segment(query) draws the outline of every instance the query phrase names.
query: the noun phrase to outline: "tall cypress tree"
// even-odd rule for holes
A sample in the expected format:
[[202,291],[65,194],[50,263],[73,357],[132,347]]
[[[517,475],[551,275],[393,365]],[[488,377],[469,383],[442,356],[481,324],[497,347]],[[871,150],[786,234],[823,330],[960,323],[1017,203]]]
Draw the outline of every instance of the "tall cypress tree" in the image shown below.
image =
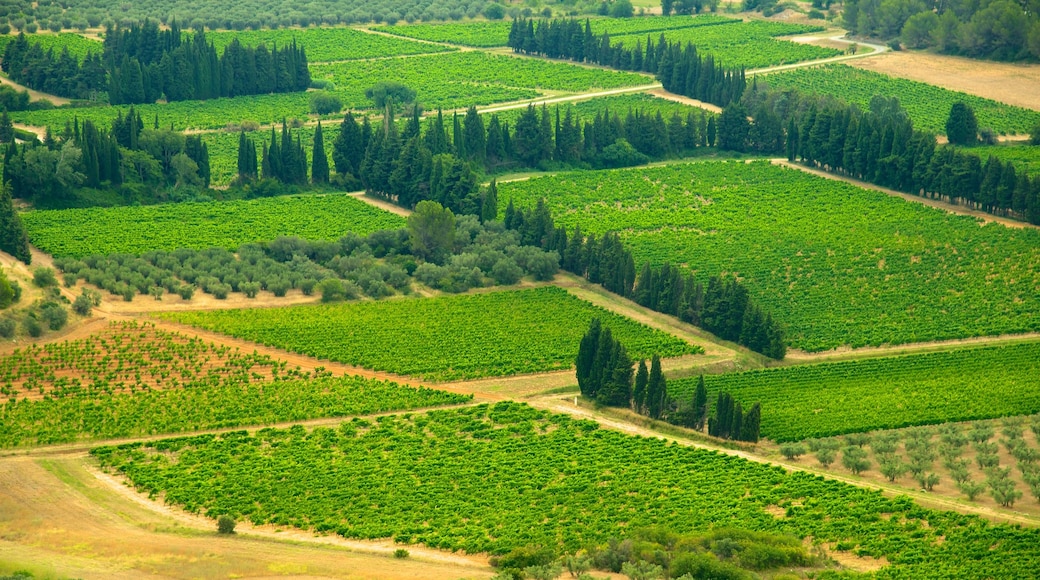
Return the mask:
[[482,200],[480,216],[481,222],[485,223],[497,220],[498,202],[497,184],[495,179],[492,180],[484,193]]
[[[589,397],[594,396],[592,384],[593,366],[598,351],[601,332],[601,323],[599,318],[593,318],[588,330],[580,342],[579,349],[575,364],[576,368],[576,375],[580,390],[582,394]],[[435,163],[439,166],[439,159]]]
[[28,236],[23,224],[13,205],[10,182],[4,182],[0,187],[0,250],[13,256],[26,264],[30,264],[32,258],[30,253]]
[[632,399],[632,407],[638,413],[645,414],[645,405],[649,376],[645,359],[641,359],[639,363],[635,378],[635,382]]
[[652,359],[649,375],[646,393],[646,407],[649,416],[654,419],[660,419],[664,410],[667,397],[666,383],[662,372],[660,358],[656,353]]
[[317,184],[325,184],[329,182],[329,166],[325,150],[321,123],[319,121],[315,132],[313,146],[312,156],[311,179],[312,183]]
[[340,130],[333,144],[333,163],[337,174],[358,176],[358,171],[365,152],[365,145],[361,127],[357,123],[352,113],[348,112],[340,126]]
[[694,425],[697,430],[703,429],[707,413],[707,392],[703,374],[700,376],[695,391],[692,402],[694,413]]

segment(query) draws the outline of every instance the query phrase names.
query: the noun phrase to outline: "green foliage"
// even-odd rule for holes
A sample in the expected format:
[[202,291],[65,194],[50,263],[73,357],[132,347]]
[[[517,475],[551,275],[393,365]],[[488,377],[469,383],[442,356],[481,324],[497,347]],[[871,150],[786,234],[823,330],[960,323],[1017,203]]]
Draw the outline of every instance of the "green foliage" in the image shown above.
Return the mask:
[[226,515],[220,515],[217,520],[217,530],[218,534],[227,535],[235,533],[236,521],[233,517]]
[[768,75],[759,80],[775,88],[795,88],[804,92],[826,94],[869,110],[870,100],[876,95],[895,96],[907,111],[916,129],[942,133],[952,105],[960,101],[973,109],[978,121],[978,126],[990,128],[1001,134],[1026,133],[1040,121],[1040,112],[1025,109],[915,81],[902,79],[844,65],[839,64],[790,70]]
[[289,369],[286,363],[255,354],[245,354],[223,347],[144,326],[113,324],[110,331],[84,339],[23,348],[0,360],[0,394],[9,400],[0,407],[0,448],[56,444],[84,440],[105,439],[351,415],[467,402],[469,397],[350,376],[336,378]]
[[323,28],[289,29],[207,32],[206,39],[214,44],[220,54],[233,39],[237,39],[241,44],[250,47],[265,44],[269,49],[276,45],[280,47],[295,41],[306,49],[308,60],[313,63],[366,59],[382,57],[433,53],[453,51],[454,48],[367,33],[353,28],[341,27],[327,27]]
[[[342,423],[338,428],[267,429],[252,435],[240,432],[94,449],[93,455],[104,467],[124,473],[143,493],[164,493],[168,502],[193,512],[225,513],[250,519],[255,524],[276,523],[354,538],[386,538],[443,549],[504,555],[517,548],[543,548],[554,554],[605,543],[623,530],[655,526],[681,534],[703,533],[722,522],[751,531],[793,535],[789,543],[770,543],[780,550],[747,551],[758,540],[716,529],[707,542],[711,552],[746,564],[773,565],[787,549],[792,556],[806,553],[797,538],[812,536],[816,543],[838,542],[859,554],[889,560],[884,573],[893,577],[1030,577],[1040,547],[1037,530],[989,523],[974,516],[924,509],[905,497],[889,498],[877,492],[708,451],[597,428],[595,423],[540,411],[519,403],[505,403]],[[769,512],[779,506],[787,511],[780,519]]]
[[748,164],[707,162],[645,169],[570,173],[498,185],[499,199],[530,209],[544,197],[558,225],[598,234],[617,230],[637,263],[684,263],[702,282],[713,275],[739,276],[754,302],[783,325],[785,341],[791,347],[817,352],[846,344],[856,347],[1040,330],[1040,295],[1032,290],[1040,281],[1040,231],[989,224],[981,227],[974,218],[954,215],[839,182],[760,162]]
[[[98,208],[29,212],[24,217],[33,243],[44,251],[58,257],[84,257],[92,254],[137,253],[160,249],[197,248],[216,247],[234,249],[244,243],[293,235],[316,239],[336,239],[350,231],[363,235],[374,231],[401,227],[403,219],[346,195],[309,195],[214,203],[187,203],[137,207]],[[127,228],[126,223],[134,223],[134,228]]]
[[611,327],[634,356],[647,356],[651,353],[672,356],[699,351],[694,346],[589,304],[556,287],[546,287],[529,290],[409,300],[248,310],[170,313],[162,317],[316,357],[431,380],[448,380],[527,373],[570,368],[578,349],[578,342],[593,317],[598,317]]
[[[762,435],[776,441],[798,441],[806,438],[910,426],[1035,413],[1040,412],[1040,394],[1028,385],[1040,370],[1040,342],[1004,346],[965,348],[942,352],[796,366],[704,377],[710,394],[725,391],[742,400],[760,400],[768,411],[762,418]],[[675,397],[689,397],[695,388],[696,378],[671,380],[668,387]],[[987,441],[994,433],[989,429],[973,439]]]
[[955,102],[952,106],[947,120],[945,126],[945,132],[951,144],[964,146],[974,144],[978,141],[979,131],[978,124],[973,111],[971,107],[962,102]]
[[[102,43],[95,39],[88,38],[83,35],[72,33],[27,35],[29,44],[39,43],[44,52],[52,50],[57,57],[62,51],[67,49],[71,55],[81,62],[87,54],[91,52],[101,54],[103,47]],[[10,42],[16,39],[18,35],[0,35],[0,54],[2,54]]]
[[426,260],[439,263],[443,261],[450,254],[454,243],[455,233],[455,217],[450,209],[445,208],[435,201],[424,200],[418,203],[414,211],[407,219],[407,224],[413,251],[415,255]]
[[58,283],[53,269],[46,267],[38,267],[33,269],[33,284],[41,288],[56,287]]
[[310,112],[322,116],[338,113],[342,110],[343,105],[340,99],[333,94],[323,91],[311,92],[310,101]]

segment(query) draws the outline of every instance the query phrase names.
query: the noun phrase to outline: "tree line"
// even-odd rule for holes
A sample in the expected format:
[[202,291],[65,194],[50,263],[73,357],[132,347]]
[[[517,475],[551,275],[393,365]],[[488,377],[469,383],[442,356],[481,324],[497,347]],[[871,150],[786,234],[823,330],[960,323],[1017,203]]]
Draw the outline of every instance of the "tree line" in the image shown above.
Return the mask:
[[601,405],[627,408],[656,420],[663,420],[701,432],[707,422],[710,435],[727,439],[757,442],[759,438],[761,410],[757,402],[745,415],[739,403],[726,393],[719,393],[714,415],[708,418],[709,411],[706,387],[702,375],[694,392],[688,400],[677,400],[669,395],[659,356],[654,355],[648,368],[645,359],[639,361],[637,370],[625,347],[613,336],[610,328],[604,327],[599,318],[594,318],[580,343],[575,362],[576,376],[581,394]]
[[201,30],[190,36],[184,34],[174,20],[168,30],[160,30],[156,22],[147,21],[142,25],[134,25],[125,29],[117,25],[106,29],[103,54],[89,53],[81,63],[64,49],[59,55],[42,49],[39,43],[30,43],[22,33],[4,51],[3,68],[13,79],[34,89],[69,98],[91,99],[106,91],[110,104],[152,103],[163,97],[168,101],[197,100],[244,95],[305,91],[311,82],[305,49],[293,42],[286,46],[269,49],[263,44],[253,47],[242,46],[235,38],[219,56],[213,43],[207,41]]
[[210,165],[208,148],[199,135],[186,135],[158,127],[157,119],[152,129],[146,129],[140,115],[132,107],[124,118],[121,111],[109,129],[96,126],[91,120],[69,122],[58,137],[48,132],[43,142],[29,141],[23,144],[11,143],[4,149],[3,182],[12,186],[12,196],[30,200],[38,207],[65,207],[74,203],[78,191],[81,187],[118,192],[126,203],[154,198],[156,188],[173,187],[205,188],[209,186]]
[[561,268],[602,286],[608,291],[633,300],[645,307],[673,316],[774,359],[782,359],[786,354],[786,345],[782,326],[752,301],[745,287],[735,280],[710,277],[705,285],[696,280],[693,275],[667,263],[656,268],[645,262],[637,273],[633,257],[616,233],[608,232],[598,239],[593,233],[587,236],[577,226],[571,235],[564,227],[555,227],[551,213],[542,199],[531,209],[516,209],[510,200],[505,210],[504,221],[506,228],[518,231],[524,244],[538,246],[548,251],[556,251],[561,257]]
[[648,34],[645,49],[639,40],[634,47],[626,47],[622,43],[612,44],[609,33],[594,34],[587,19],[583,25],[576,19],[535,20],[520,18],[514,19],[507,44],[514,52],[598,64],[621,70],[645,72],[655,74],[666,90],[720,106],[740,98],[746,86],[744,69],[724,67],[715,63],[712,55],[701,56],[694,45],[667,42],[663,32],[656,45]]

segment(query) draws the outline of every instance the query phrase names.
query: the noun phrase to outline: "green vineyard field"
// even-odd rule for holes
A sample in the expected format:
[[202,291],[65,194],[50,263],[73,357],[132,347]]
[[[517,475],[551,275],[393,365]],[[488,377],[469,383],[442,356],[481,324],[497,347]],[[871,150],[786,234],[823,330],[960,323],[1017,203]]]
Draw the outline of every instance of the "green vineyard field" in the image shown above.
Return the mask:
[[991,155],[1004,162],[1012,162],[1015,166],[1017,171],[1023,171],[1032,176],[1040,175],[1040,146],[1019,144],[1013,145],[1008,144],[1004,145],[977,146],[965,149],[966,152],[974,154],[980,157],[984,164]]
[[[81,61],[90,51],[99,54],[103,51],[102,42],[87,38],[79,34],[63,32],[58,34],[29,34],[25,36],[30,45],[39,44],[44,51],[53,51],[56,56],[60,55],[64,49],[68,49],[70,55]],[[0,35],[0,55],[2,55],[8,43],[16,39],[18,35],[10,34],[8,35]]]
[[382,57],[448,52],[456,49],[439,45],[367,33],[353,28],[337,27],[335,28],[318,28],[242,31],[208,32],[205,37],[214,44],[220,53],[236,37],[244,46],[256,46],[260,44],[284,46],[294,41],[305,48],[309,63],[313,63],[377,58]]
[[[746,407],[755,402],[762,403],[761,435],[777,441],[790,441],[872,430],[1040,413],[1040,392],[1037,388],[1037,378],[1040,374],[1040,342],[1013,345],[962,349],[932,353],[776,368],[721,375],[704,376],[710,402],[719,391],[729,392]],[[682,379],[667,383],[671,396],[688,399],[692,394],[698,379]]]
[[403,218],[376,208],[345,194],[277,197],[245,201],[170,204],[151,206],[32,211],[22,215],[32,243],[42,250],[57,257],[77,257],[123,253],[136,254],[158,249],[169,250],[180,248],[201,249],[211,247],[236,249],[243,243],[271,240],[279,236],[298,236],[310,239],[337,239],[351,231],[363,236],[374,231],[404,227]]
[[433,548],[502,554],[518,547],[537,546],[567,553],[654,525],[682,535],[722,526],[790,534],[861,556],[885,559],[889,565],[876,572],[878,578],[1021,578],[1033,576],[1040,549],[1040,531],[989,523],[978,517],[924,509],[905,497],[886,498],[882,493],[705,450],[599,429],[595,423],[539,411],[518,402],[344,422],[337,428],[266,429],[255,434],[207,435],[92,450],[105,468],[124,474],[139,490],[152,496],[162,493],[166,502],[214,518],[224,513],[259,524],[295,527],[360,539],[386,539]]
[[520,374],[572,368],[580,340],[593,317],[599,317],[634,357],[648,357],[655,353],[665,357],[698,352],[700,348],[580,300],[558,287],[545,287],[531,290],[501,291],[469,295],[281,308],[172,313],[162,314],[164,318],[302,354],[382,371],[440,381]]
[[462,403],[471,397],[355,377],[313,377],[265,356],[246,354],[199,340],[145,326],[115,324],[106,331],[81,340],[28,347],[0,360],[0,391],[6,402],[0,406],[0,448],[139,436],[354,415]]
[[499,185],[500,208],[510,201],[527,208],[544,196],[558,224],[595,233],[618,231],[639,262],[684,264],[701,279],[721,275],[738,276],[757,301],[784,325],[791,347],[817,352],[845,345],[856,347],[1025,332],[1040,330],[1040,231],[989,224],[981,227],[974,218],[955,215],[857,187],[760,162],[748,164],[706,162],[636,170],[571,173]]
[[945,124],[952,105],[957,102],[963,102],[973,108],[980,129],[989,128],[1001,134],[1027,133],[1040,122],[1040,113],[968,94],[957,92],[920,82],[902,79],[839,64],[820,67],[797,69],[770,74],[759,80],[775,88],[792,88],[807,92],[829,95],[867,109],[872,98],[877,94],[897,97],[910,116],[916,128],[937,133],[945,133]]

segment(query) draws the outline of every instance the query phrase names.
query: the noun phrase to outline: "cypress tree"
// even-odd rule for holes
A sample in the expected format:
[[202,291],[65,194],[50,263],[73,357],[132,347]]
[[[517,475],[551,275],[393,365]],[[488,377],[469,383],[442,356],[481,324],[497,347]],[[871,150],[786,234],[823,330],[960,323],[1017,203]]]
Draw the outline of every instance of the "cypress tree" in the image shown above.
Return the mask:
[[486,160],[486,147],[487,141],[486,134],[482,118],[478,113],[476,107],[471,105],[467,111],[464,120],[464,134],[465,158],[470,161],[474,161],[483,165]]
[[731,419],[729,430],[728,428],[727,438],[734,439],[739,439],[742,433],[743,425],[743,413],[741,404],[739,401],[734,403]]
[[970,145],[975,143],[978,138],[978,124],[973,109],[964,103],[958,102],[952,105],[945,128],[949,143],[956,145]]
[[692,402],[694,414],[694,425],[697,430],[702,430],[704,426],[705,420],[707,413],[707,393],[703,374],[699,378],[695,391]]
[[593,318],[588,330],[580,342],[579,349],[575,364],[576,368],[576,375],[580,390],[583,395],[590,397],[594,395],[591,389],[591,383],[593,372],[593,365],[598,351],[601,332],[601,323],[599,318]]
[[361,128],[356,121],[352,113],[348,112],[340,126],[340,130],[333,144],[333,163],[337,174],[348,175],[353,174],[356,178],[365,150],[365,146]]
[[662,415],[667,397],[666,384],[661,367],[660,357],[655,354],[652,358],[646,394],[646,406],[649,416],[654,419],[660,419]]
[[616,359],[615,343],[610,328],[603,328],[599,334],[599,338],[588,381],[588,388],[589,396],[600,400],[600,391],[604,389],[605,383],[610,379]]
[[649,377],[645,359],[641,359],[639,363],[635,378],[635,382],[632,399],[632,408],[638,413],[645,414],[645,403],[647,392],[648,381]]
[[314,136],[312,156],[311,179],[312,183],[317,184],[325,184],[329,182],[329,168],[328,161],[325,150],[321,123],[319,120]]
[[495,179],[492,179],[483,196],[481,207],[481,213],[480,217],[481,221],[485,223],[497,220],[498,203],[497,184]]
[[0,251],[6,252],[26,264],[31,264],[31,256],[27,233],[22,222],[13,205],[10,182],[4,182],[0,187]]
[[761,415],[761,409],[760,404],[756,402],[748,412],[744,418],[740,438],[741,440],[751,442],[758,442],[759,438]]

